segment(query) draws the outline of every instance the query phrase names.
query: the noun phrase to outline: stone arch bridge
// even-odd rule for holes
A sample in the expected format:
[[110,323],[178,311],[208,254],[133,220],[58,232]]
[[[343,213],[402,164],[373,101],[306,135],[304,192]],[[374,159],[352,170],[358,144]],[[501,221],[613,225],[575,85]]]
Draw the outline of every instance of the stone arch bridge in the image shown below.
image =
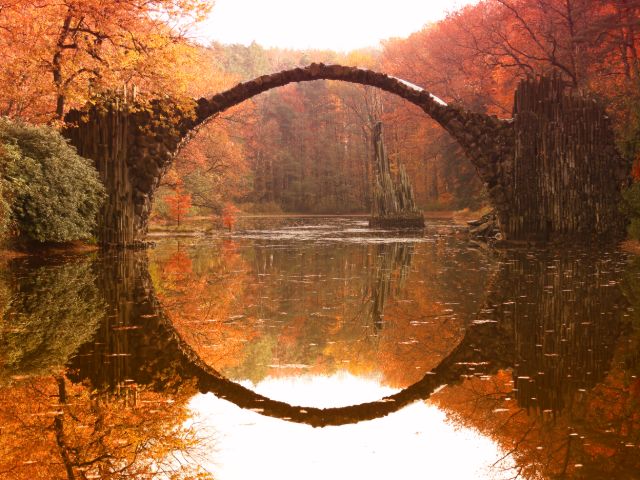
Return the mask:
[[141,101],[112,97],[68,113],[64,133],[83,156],[93,159],[108,192],[108,199],[98,218],[100,243],[104,246],[134,246],[144,244],[154,193],[180,147],[201,125],[218,114],[263,92],[294,82],[321,80],[337,80],[376,87],[401,97],[420,108],[447,131],[460,145],[485,185],[504,239],[514,241],[551,241],[565,239],[613,240],[624,234],[625,220],[618,210],[621,187],[627,182],[630,166],[616,151],[613,134],[603,107],[595,101],[573,95],[558,77],[523,80],[516,91],[513,118],[504,120],[445,103],[424,89],[405,81],[374,71],[337,65],[312,64],[304,68],[297,68],[259,77],[208,98],[191,101],[164,99]]

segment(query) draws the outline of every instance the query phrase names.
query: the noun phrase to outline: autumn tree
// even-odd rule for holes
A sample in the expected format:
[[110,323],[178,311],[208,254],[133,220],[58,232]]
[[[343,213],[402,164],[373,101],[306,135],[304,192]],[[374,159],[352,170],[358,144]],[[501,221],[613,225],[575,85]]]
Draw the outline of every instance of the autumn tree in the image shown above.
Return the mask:
[[191,196],[188,192],[184,192],[182,185],[179,185],[175,190],[173,195],[166,197],[165,200],[169,206],[169,212],[172,219],[177,222],[179,227],[181,221],[191,208]]
[[[557,73],[564,77],[570,84],[584,93],[596,93],[610,102],[614,108],[612,113],[621,120],[619,125],[628,125],[629,114],[637,108],[639,68],[637,47],[639,38],[637,19],[640,12],[640,3],[636,0],[609,0],[598,2],[583,0],[543,0],[532,2],[525,0],[487,0],[460,10],[438,24],[442,37],[450,43],[452,51],[468,65],[476,69],[485,69],[489,74],[484,78],[503,79],[494,86],[509,96],[512,92],[505,87],[522,76]],[[441,51],[437,44],[431,43],[431,49]],[[451,61],[450,68],[458,64]]]
[[2,77],[11,88],[0,96],[0,110],[4,115],[27,116],[34,119],[62,118],[69,103],[83,102],[96,90],[119,88],[123,85],[141,84],[150,90],[171,91],[175,89],[176,63],[180,64],[182,55],[188,55],[188,45],[183,42],[185,32],[193,22],[200,20],[211,8],[212,2],[207,0],[158,0],[150,2],[140,0],[108,1],[66,0],[61,1],[41,0],[32,1],[18,0],[4,4],[0,18],[0,50],[9,55],[0,71]]
[[223,225],[230,231],[232,230],[237,220],[237,215],[240,210],[231,203],[227,203],[224,208],[222,213],[222,217]]
[[[242,198],[249,188],[249,167],[239,138],[233,133],[237,124],[246,121],[247,107],[240,107],[208,124],[200,130],[178,155],[173,167],[173,178],[181,181],[185,191],[190,193],[193,206],[208,212],[220,213],[226,201]],[[175,181],[170,178],[162,183],[170,188]]]

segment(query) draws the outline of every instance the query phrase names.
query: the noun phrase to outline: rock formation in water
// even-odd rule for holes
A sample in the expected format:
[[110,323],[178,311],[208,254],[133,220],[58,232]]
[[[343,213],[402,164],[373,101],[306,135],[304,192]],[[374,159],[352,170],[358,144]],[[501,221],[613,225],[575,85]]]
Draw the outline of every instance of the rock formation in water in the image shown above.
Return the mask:
[[373,189],[372,212],[369,225],[373,227],[420,228],[424,227],[424,217],[421,211],[416,206],[413,189],[403,164],[399,165],[397,178],[393,180],[389,159],[385,148],[382,123],[378,122],[374,128],[373,136],[375,160],[375,181]]

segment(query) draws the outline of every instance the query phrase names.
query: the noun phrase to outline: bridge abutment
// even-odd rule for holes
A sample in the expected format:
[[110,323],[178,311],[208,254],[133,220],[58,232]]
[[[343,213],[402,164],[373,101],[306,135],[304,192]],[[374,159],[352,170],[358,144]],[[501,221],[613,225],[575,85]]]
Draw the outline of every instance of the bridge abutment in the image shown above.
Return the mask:
[[508,186],[508,214],[504,216],[502,227],[506,239],[543,241],[568,239],[595,240],[612,240],[624,238],[627,219],[620,212],[622,187],[627,184],[631,165],[616,151],[614,134],[603,105],[593,99],[574,94],[560,78],[543,78],[521,81],[515,93],[513,120],[515,138],[512,168],[504,172],[503,180]]
[[152,207],[154,194],[163,176],[170,167],[180,142],[193,127],[195,102],[188,101],[180,103],[173,100],[160,100],[144,101],[118,96],[104,98],[99,104],[92,103],[84,111],[72,110],[65,118],[67,125],[63,132],[82,156],[94,160],[99,176],[106,188],[107,199],[98,215],[98,241],[102,247],[118,247],[133,248],[145,245],[149,219]]

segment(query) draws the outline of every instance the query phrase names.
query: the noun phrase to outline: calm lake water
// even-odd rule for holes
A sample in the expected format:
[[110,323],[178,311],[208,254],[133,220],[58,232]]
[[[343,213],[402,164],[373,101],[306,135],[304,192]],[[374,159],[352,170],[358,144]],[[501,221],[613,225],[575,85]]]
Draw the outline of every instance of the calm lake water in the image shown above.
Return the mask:
[[3,262],[0,278],[0,479],[183,478],[250,479],[383,479],[640,478],[640,259],[612,250],[491,250],[470,244],[456,226],[434,221],[420,236],[371,230],[358,218],[288,218],[247,221],[238,232],[220,237],[162,238],[151,250],[48,258],[25,257]]

